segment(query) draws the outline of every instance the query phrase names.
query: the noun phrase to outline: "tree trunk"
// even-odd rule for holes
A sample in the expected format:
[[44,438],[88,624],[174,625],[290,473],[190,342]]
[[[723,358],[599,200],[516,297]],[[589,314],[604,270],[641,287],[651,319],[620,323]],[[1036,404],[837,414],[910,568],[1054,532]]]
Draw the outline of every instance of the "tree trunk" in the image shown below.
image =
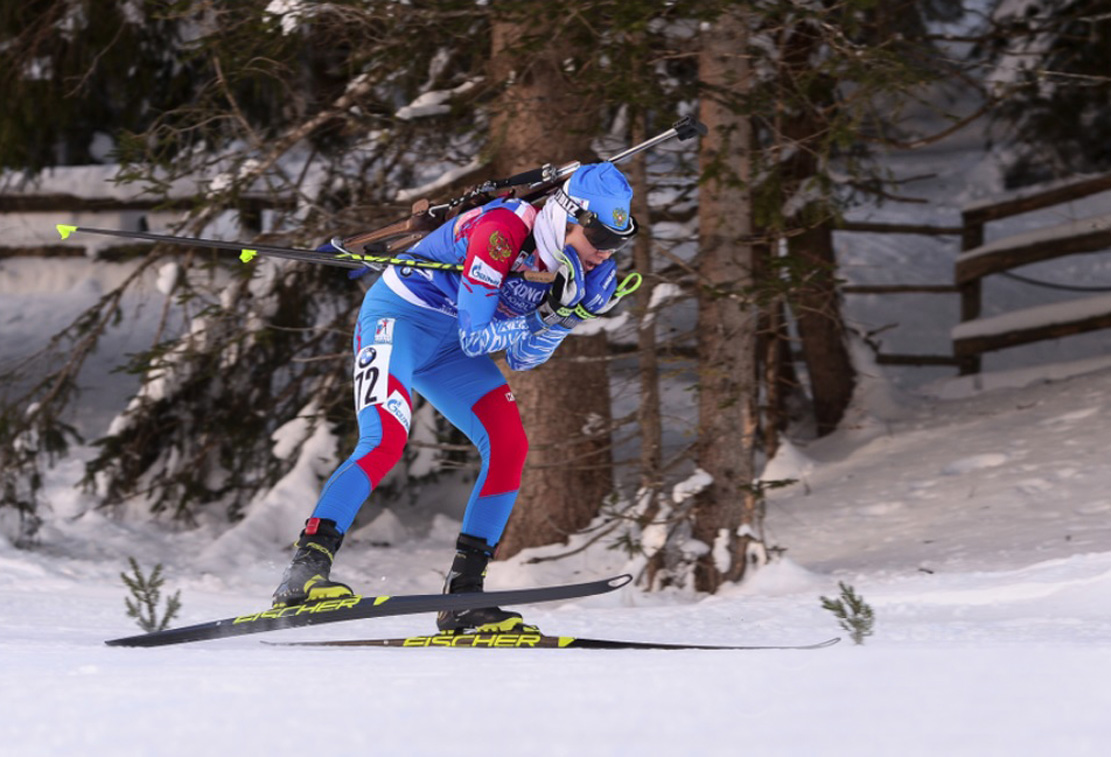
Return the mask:
[[747,294],[753,283],[754,249],[746,240],[752,233],[752,213],[749,189],[751,167],[749,158],[750,124],[726,103],[720,102],[714,92],[741,94],[749,88],[750,70],[743,52],[748,39],[744,12],[735,9],[722,16],[704,35],[699,60],[700,79],[708,86],[701,99],[700,114],[710,133],[701,142],[700,165],[703,181],[700,193],[699,218],[700,223],[698,340],[699,356],[699,416],[698,465],[714,479],[695,499],[691,536],[711,548],[697,559],[694,571],[695,589],[713,592],[724,582],[743,578],[750,548],[762,529],[759,505],[752,486],[755,476],[754,448],[758,421],[756,402],[756,341],[757,313]]
[[[659,368],[655,314],[649,312],[654,286],[650,209],[647,199],[648,187],[646,165],[646,156],[642,153],[631,160],[628,171],[634,194],[631,210],[641,227],[633,248],[634,269],[645,278],[645,283],[634,294],[634,311],[639,325],[637,362],[641,400],[638,406],[637,418],[641,445],[639,460],[641,489],[654,493],[662,487],[662,424],[660,403]],[[643,118],[637,118],[632,129],[632,143],[637,144],[646,139]]]
[[[778,291],[762,303],[757,339],[760,379],[763,395],[761,440],[766,459],[772,459],[779,449],[781,437],[791,424],[812,414],[809,398],[801,384],[795,368],[791,337],[788,325],[786,296]],[[770,264],[773,249],[778,249],[778,243],[756,245],[754,254],[757,262],[756,277],[759,282],[766,281],[766,277],[775,275],[775,269]]]
[[[608,374],[604,358],[609,348],[604,334],[587,337],[570,335],[546,364],[528,372],[506,372],[519,407],[530,442],[530,451],[522,482],[521,491],[499,549],[499,557],[506,558],[526,548],[563,541],[589,524],[612,489],[611,414]],[[598,131],[597,110],[577,96],[564,74],[561,63],[570,53],[564,46],[524,52],[512,48],[522,29],[515,22],[494,25],[491,69],[496,81],[509,83],[492,120],[495,173],[503,177],[548,162],[559,163],[588,156],[591,137]]]
[[855,371],[848,351],[835,276],[836,263],[831,230],[827,223],[806,230],[789,240],[788,246],[791,256],[805,263],[805,268],[812,273],[807,281],[793,296],[793,306],[811,388],[817,432],[820,437],[836,430],[852,398],[855,385]]
[[[647,200],[648,190],[646,156],[641,153],[630,162],[628,172],[634,191],[632,212],[641,226],[633,251],[634,269],[645,277],[645,282],[634,295],[634,313],[637,323],[637,360],[640,395],[637,418],[640,439],[639,482],[637,497],[638,524],[642,530],[661,516],[660,495],[664,479],[662,455],[662,426],[657,345],[656,315],[649,310],[656,278],[653,274],[650,210]],[[654,585],[657,574],[665,568],[665,551],[658,550],[650,556],[638,582],[649,589]],[[636,145],[647,137],[642,114],[634,119],[631,141]]]
[[[836,280],[836,259],[832,241],[831,212],[828,199],[818,199],[799,210],[790,221],[797,231],[788,239],[788,251],[793,258],[802,262],[808,277],[794,295],[791,304],[795,316],[808,373],[817,431],[820,436],[834,431],[851,401],[856,381],[855,371],[849,355]],[[784,199],[820,172],[818,152],[811,146],[820,141],[827,126],[819,121],[814,112],[836,107],[835,83],[827,77],[814,77],[812,73],[815,59],[821,52],[821,35],[801,24],[793,32],[785,56],[783,75],[795,86],[806,86],[801,96],[809,104],[796,115],[783,121],[783,135],[794,150],[785,184]]]

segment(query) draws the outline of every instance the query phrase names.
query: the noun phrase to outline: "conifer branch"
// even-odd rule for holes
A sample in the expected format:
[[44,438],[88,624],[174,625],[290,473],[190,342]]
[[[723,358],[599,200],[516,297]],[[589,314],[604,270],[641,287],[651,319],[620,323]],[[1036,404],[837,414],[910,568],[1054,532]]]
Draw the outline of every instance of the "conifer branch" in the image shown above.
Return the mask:
[[140,628],[149,633],[166,629],[181,608],[180,590],[167,598],[164,614],[159,619],[159,607],[164,579],[162,575],[162,564],[157,564],[149,576],[144,575],[135,558],[128,557],[133,576],[121,572],[120,576],[131,595],[124,599],[128,617],[135,619]]
[[874,633],[874,610],[855,592],[854,588],[839,581],[840,597],[835,600],[824,596],[820,597],[823,608],[832,612],[838,619],[840,627],[848,633],[855,644],[862,645],[864,638]]

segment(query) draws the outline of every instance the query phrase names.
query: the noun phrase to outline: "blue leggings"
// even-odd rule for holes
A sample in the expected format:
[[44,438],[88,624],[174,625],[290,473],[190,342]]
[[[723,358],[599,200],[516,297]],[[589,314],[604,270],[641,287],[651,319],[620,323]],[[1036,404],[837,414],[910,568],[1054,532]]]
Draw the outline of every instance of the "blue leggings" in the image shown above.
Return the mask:
[[454,317],[407,303],[378,281],[364,299],[353,339],[355,400],[360,439],[352,455],[329,477],[313,512],[313,517],[333,519],[342,533],[348,529],[365,500],[398,460],[408,439],[414,389],[469,438],[481,453],[481,470],[468,501],[461,533],[486,540],[492,547],[499,542],[518,493],[528,445],[514,398],[499,368],[489,356],[467,357],[459,346],[458,323]]

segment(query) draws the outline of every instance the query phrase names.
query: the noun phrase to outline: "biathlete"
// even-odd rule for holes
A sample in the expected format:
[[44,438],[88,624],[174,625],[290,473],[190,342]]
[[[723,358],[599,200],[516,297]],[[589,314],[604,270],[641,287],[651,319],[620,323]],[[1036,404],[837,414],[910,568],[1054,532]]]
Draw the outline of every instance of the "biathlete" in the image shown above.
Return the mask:
[[[514,397],[491,354],[503,350],[510,370],[530,370],[545,362],[578,322],[610,311],[635,286],[618,288],[613,252],[631,242],[638,228],[629,210],[633,192],[625,176],[610,162],[579,167],[538,209],[521,199],[497,199],[447,222],[411,248],[412,258],[462,265],[461,273],[390,266],[366,294],[353,337],[355,406],[360,434],[356,448],[329,478],[295,546],[297,550],[272,599],[276,608],[354,594],[349,586],[329,579],[336,553],[363,503],[401,456],[409,434],[414,389],[469,438],[481,454],[481,469],[469,498],[444,592],[482,592],[485,570],[501,538],[518,494],[528,443]],[[526,628],[519,613],[492,607],[441,613],[436,620],[441,633],[502,632]],[[519,274],[527,271],[554,272],[554,282],[528,281]]]

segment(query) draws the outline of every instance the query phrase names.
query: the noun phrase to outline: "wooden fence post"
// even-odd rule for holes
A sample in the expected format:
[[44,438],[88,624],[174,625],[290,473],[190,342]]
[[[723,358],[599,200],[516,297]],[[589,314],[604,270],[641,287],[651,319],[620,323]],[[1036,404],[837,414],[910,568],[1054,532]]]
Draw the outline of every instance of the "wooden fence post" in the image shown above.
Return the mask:
[[[982,279],[979,277],[959,285],[961,305],[961,323],[977,319],[980,315],[982,307]],[[964,252],[982,246],[984,242],[984,219],[978,212],[962,212],[961,250]],[[981,370],[981,359],[979,355],[972,355],[959,358],[959,375],[978,374]]]

